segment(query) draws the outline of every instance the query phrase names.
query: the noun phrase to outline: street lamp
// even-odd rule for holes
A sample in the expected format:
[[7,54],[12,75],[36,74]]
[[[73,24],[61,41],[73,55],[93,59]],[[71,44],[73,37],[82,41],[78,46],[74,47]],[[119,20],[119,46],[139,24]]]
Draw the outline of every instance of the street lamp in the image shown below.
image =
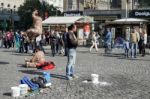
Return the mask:
[[[6,31],[6,17],[3,17],[3,22],[2,25],[4,31]],[[3,15],[4,11],[3,13],[4,9],[4,3],[1,3],[1,10],[2,16],[4,16],[4,13]]]
[[4,3],[1,3],[1,11],[3,14],[3,11]]
[[11,9],[12,23],[12,24],[13,32],[15,28],[14,25],[15,27],[14,23],[14,19],[16,6],[15,4],[13,7],[13,10]]
[[59,15],[58,14],[58,8],[60,7],[56,7],[51,10],[54,11],[55,11],[55,16]]
[[14,31],[14,10],[16,6],[14,6],[12,10],[12,8],[10,8],[10,4],[8,4],[7,7],[8,7],[8,11],[10,16],[9,15],[9,20],[10,24],[8,25],[10,25],[9,29],[13,29]]
[[128,16],[128,1],[130,0],[126,0],[126,19]]
[[16,10],[16,5],[13,6],[14,10],[14,15],[16,11],[15,8]]

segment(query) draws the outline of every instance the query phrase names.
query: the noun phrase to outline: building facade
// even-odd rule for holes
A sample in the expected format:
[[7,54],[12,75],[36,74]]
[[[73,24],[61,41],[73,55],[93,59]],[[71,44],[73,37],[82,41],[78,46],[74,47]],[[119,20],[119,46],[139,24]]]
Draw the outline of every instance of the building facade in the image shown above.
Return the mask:
[[[63,3],[64,5],[63,0],[43,0],[44,1],[48,3],[50,5],[52,5],[62,12],[63,12]],[[41,1],[43,1],[41,0],[39,0]]]
[[19,21],[19,17],[16,12],[18,9],[19,6],[23,4],[25,0],[0,0],[0,30],[4,30],[5,31],[9,29],[10,27],[14,29],[15,27],[15,25],[14,24]]
[[104,23],[106,21],[111,21],[116,19],[121,18],[129,17],[129,12],[134,9],[137,9],[139,5],[139,0],[64,0],[64,10],[65,12],[70,11],[68,12],[73,11],[83,11],[83,15],[92,16],[93,16],[95,21],[100,23]]
[[[79,12],[84,14],[82,15],[90,16],[94,17],[95,25],[94,24],[94,29],[97,31],[101,30],[101,28],[106,21],[111,21],[116,19],[125,18],[140,18],[150,20],[150,9],[144,8],[140,8],[142,4],[139,2],[142,0],[64,0],[65,4],[66,3],[64,6],[65,15],[68,12],[72,14],[72,15],[81,15],[83,14],[76,13]],[[148,33],[150,33],[150,25],[148,25]],[[72,13],[71,12],[72,10]],[[76,14],[73,14],[74,13]]]
[[0,0],[1,7],[6,8],[10,7],[8,8],[13,9],[15,7],[17,11],[18,6],[19,7],[21,7],[19,6],[23,4],[25,0]]

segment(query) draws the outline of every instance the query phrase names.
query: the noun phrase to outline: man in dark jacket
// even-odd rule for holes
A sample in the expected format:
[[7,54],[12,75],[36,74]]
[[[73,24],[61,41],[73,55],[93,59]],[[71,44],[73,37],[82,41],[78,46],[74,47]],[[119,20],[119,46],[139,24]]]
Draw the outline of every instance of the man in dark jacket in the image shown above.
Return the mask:
[[66,75],[68,80],[73,80],[71,79],[78,76],[75,76],[74,71],[75,62],[76,58],[76,54],[77,42],[78,44],[77,39],[74,33],[75,31],[76,33],[76,25],[73,25],[73,24],[68,27],[68,32],[66,36],[67,37],[67,41],[68,55],[68,60],[66,68]]

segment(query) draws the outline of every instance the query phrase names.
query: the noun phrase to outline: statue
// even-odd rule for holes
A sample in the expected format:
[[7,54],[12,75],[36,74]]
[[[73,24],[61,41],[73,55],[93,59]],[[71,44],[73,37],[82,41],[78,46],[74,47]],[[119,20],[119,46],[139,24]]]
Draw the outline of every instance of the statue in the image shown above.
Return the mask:
[[39,15],[39,14],[38,10],[34,10],[32,13],[33,23],[33,28],[28,29],[24,34],[29,38],[29,40],[35,39],[36,37],[42,34],[42,19]]

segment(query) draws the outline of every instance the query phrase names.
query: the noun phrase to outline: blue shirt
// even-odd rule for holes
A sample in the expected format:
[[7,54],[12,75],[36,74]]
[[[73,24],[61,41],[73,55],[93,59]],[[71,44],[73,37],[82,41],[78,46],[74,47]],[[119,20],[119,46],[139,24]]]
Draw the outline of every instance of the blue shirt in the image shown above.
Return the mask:
[[112,34],[109,30],[109,33],[108,31],[105,37],[105,43],[111,43],[112,39]]

